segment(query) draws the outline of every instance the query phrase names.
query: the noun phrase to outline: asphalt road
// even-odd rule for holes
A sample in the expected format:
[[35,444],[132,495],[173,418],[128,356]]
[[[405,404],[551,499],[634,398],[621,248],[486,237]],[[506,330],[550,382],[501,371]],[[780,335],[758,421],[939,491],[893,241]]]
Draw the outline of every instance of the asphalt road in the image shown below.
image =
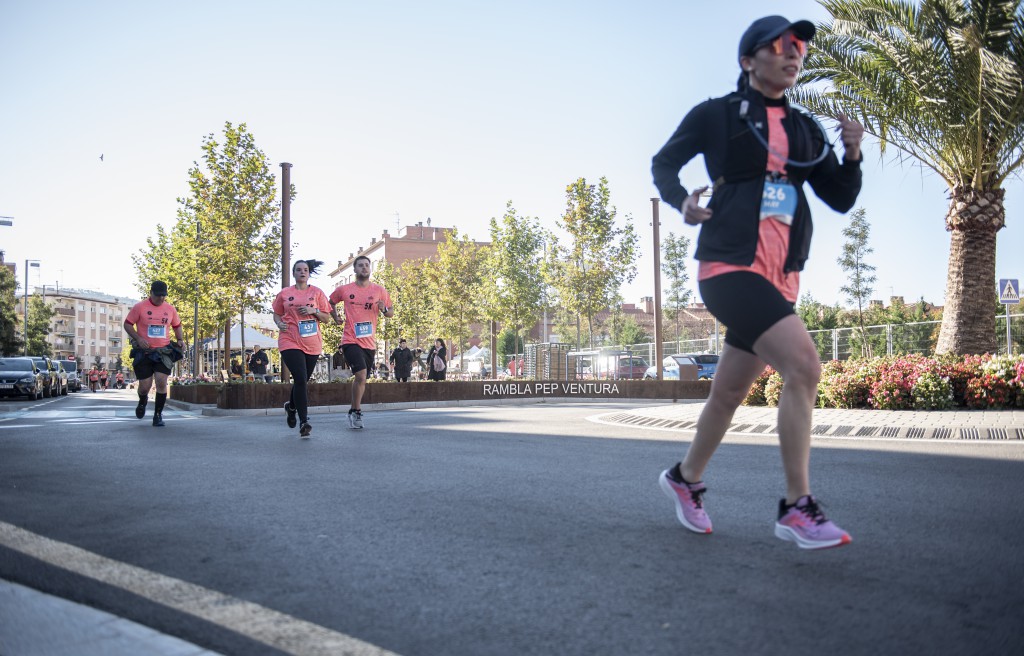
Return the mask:
[[333,639],[343,646],[323,653],[372,653],[377,648],[405,655],[610,654],[1024,654],[1024,445],[833,440],[817,445],[812,457],[815,492],[855,542],[841,549],[807,553],[773,537],[773,520],[783,487],[777,447],[771,439],[728,436],[707,473],[707,505],[716,533],[704,537],[684,531],[656,483],[659,472],[680,458],[688,435],[597,424],[586,419],[627,405],[563,404],[366,412],[364,431],[350,431],[343,415],[313,415],[313,439],[301,442],[281,418],[199,417],[167,409],[163,429],[133,418],[131,392],[84,393],[33,404],[0,400],[0,538],[0,578],[97,607],[224,654],[314,653]]

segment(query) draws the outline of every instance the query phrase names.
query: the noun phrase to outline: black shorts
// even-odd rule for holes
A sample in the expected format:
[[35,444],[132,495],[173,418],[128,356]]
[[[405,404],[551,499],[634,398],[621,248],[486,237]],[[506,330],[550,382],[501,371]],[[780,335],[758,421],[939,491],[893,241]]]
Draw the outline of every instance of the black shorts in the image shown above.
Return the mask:
[[133,361],[133,370],[137,379],[142,380],[152,377],[156,373],[161,373],[167,375],[171,375],[171,370],[165,366],[162,361],[154,361],[147,357],[141,357]]
[[755,354],[753,345],[765,332],[782,319],[795,313],[794,304],[785,299],[776,287],[761,275],[751,272],[742,271],[722,274],[698,282],[700,294],[709,312],[727,327],[725,342],[736,348]]
[[372,370],[374,366],[376,351],[372,349],[367,349],[363,348],[357,344],[342,344],[342,352],[347,363],[353,373],[365,370]]

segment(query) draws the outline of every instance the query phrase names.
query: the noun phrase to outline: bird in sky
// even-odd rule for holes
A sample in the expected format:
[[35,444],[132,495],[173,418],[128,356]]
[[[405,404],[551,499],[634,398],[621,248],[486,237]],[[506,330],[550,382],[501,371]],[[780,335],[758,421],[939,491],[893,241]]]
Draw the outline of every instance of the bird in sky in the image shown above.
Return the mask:
[[104,156],[102,153],[99,157],[99,158],[101,161],[102,162],[104,158]]

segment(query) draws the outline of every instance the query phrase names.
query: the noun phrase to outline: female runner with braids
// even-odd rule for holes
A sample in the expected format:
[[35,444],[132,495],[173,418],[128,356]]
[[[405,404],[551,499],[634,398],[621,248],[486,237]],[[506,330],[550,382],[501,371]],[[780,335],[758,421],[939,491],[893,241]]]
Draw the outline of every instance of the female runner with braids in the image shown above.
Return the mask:
[[273,303],[274,320],[280,330],[278,346],[283,363],[288,367],[293,383],[290,399],[284,406],[289,428],[294,428],[300,422],[300,438],[309,438],[312,428],[308,421],[307,381],[311,378],[317,361],[323,352],[322,332],[319,323],[331,320],[331,309],[326,294],[318,288],[308,284],[309,279],[323,262],[315,260],[297,260],[291,270],[296,284],[280,291]]

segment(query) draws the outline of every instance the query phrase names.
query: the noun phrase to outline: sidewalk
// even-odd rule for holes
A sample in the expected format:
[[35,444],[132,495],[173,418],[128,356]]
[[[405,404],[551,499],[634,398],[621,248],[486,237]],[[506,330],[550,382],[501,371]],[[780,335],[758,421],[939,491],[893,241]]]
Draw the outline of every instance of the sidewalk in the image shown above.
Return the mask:
[[[1024,410],[993,410],[903,411],[827,409],[814,409],[812,435],[816,438],[912,439],[919,440],[1024,441]],[[600,420],[605,423],[625,424],[662,430],[693,431],[705,403],[701,401],[661,405],[604,414]],[[772,435],[777,433],[777,408],[740,406],[727,433]]]
[[138,656],[142,654],[157,656],[218,656],[216,653],[111,614],[0,579],[0,654],[7,656],[65,656],[72,654],[79,656]]

